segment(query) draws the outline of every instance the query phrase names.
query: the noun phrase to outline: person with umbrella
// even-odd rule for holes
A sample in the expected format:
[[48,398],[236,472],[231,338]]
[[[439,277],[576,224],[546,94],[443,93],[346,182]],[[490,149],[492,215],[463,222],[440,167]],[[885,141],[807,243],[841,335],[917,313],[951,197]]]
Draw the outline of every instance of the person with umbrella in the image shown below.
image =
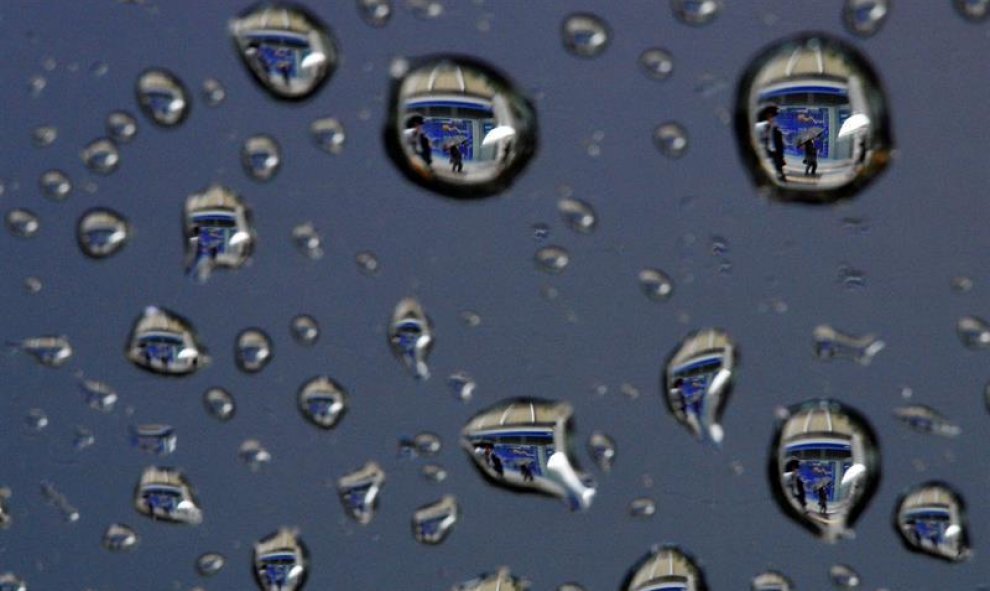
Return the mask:
[[784,172],[785,161],[784,156],[784,143],[783,134],[776,122],[776,118],[779,113],[779,107],[775,105],[767,105],[760,110],[757,117],[758,121],[756,128],[762,144],[777,173],[778,180],[785,183],[787,179]]
[[423,115],[417,113],[408,117],[406,121],[406,128],[404,134],[404,138],[412,152],[420,156],[428,170],[431,166],[432,162],[432,143],[423,128],[425,121]]
[[818,152],[814,141],[825,131],[820,127],[812,127],[807,129],[799,135],[796,142],[804,151],[805,176],[813,176],[817,174]]

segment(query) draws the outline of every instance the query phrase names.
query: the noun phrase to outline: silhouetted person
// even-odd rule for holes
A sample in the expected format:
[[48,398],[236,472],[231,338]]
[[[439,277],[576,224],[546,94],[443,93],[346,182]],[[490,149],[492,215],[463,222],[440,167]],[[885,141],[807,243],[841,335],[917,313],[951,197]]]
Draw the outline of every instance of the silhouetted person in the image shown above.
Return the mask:
[[530,465],[527,463],[520,466],[520,472],[522,476],[524,482],[531,482],[535,479]]
[[492,466],[493,470],[499,475],[499,477],[504,479],[504,468],[502,460],[494,453],[491,456]]
[[856,164],[859,166],[864,166],[867,153],[867,145],[866,138],[862,137],[859,141],[859,152]]
[[460,173],[463,172],[463,156],[460,147],[464,142],[451,144],[449,148],[449,153],[452,172]]
[[818,499],[819,513],[823,516],[827,516],[827,504],[828,500],[827,485],[821,485],[818,490]]
[[808,138],[802,145],[804,150],[805,176],[814,175],[816,174],[818,162],[818,153],[813,138]]

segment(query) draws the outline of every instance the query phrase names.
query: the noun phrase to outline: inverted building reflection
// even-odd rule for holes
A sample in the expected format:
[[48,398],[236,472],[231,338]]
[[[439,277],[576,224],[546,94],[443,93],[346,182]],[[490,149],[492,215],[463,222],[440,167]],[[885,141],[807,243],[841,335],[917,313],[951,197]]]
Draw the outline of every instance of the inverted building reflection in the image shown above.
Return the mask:
[[967,559],[969,552],[963,516],[962,502],[956,493],[946,485],[936,482],[930,482],[915,488],[903,497],[899,505],[896,518],[898,530],[909,547],[916,551],[932,555],[952,561]]
[[665,377],[668,406],[677,420],[688,428],[696,438],[718,444],[722,441],[724,435],[719,419],[730,389],[735,360],[735,347],[726,333],[715,329],[707,329],[689,335],[673,355],[667,365]]

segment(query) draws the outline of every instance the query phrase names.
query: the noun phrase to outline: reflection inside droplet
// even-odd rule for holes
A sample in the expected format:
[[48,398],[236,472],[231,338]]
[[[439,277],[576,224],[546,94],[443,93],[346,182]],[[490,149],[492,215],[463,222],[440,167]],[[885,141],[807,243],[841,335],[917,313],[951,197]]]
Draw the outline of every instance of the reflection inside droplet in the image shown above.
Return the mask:
[[843,564],[837,564],[830,567],[829,572],[829,578],[835,588],[842,589],[854,589],[860,586],[860,578],[857,572],[850,566]]
[[792,591],[794,588],[793,583],[784,575],[775,571],[766,571],[753,578],[751,585],[751,591]]
[[861,365],[869,365],[877,354],[885,347],[885,343],[875,335],[871,334],[856,336],[839,331],[827,325],[820,325],[815,328],[813,335],[816,358],[827,361],[838,358],[851,359]]
[[171,468],[148,467],[143,473],[135,493],[134,504],[138,512],[154,519],[177,523],[198,524],[202,521],[202,512],[194,497],[191,486],[181,473]]
[[961,428],[933,409],[923,405],[910,405],[898,407],[894,411],[894,416],[914,430],[919,432],[933,434],[945,437],[957,437],[961,432]]
[[189,374],[208,362],[205,350],[198,342],[191,324],[184,318],[166,309],[154,306],[148,306],[134,323],[126,351],[127,358],[137,366],[151,372],[168,375],[182,375]]
[[674,66],[673,57],[666,49],[660,48],[650,48],[641,53],[639,59],[639,64],[643,73],[649,77],[656,80],[664,80],[672,74]]
[[301,314],[294,317],[290,323],[290,332],[294,340],[299,344],[305,346],[313,346],[319,338],[320,334],[320,328],[316,319],[309,315],[305,314]]
[[208,552],[199,556],[196,561],[196,569],[199,574],[204,577],[214,576],[220,572],[225,565],[226,561],[225,557],[221,554],[216,552]]
[[415,298],[405,298],[399,302],[393,312],[388,335],[391,348],[394,354],[417,379],[428,379],[430,372],[426,362],[433,344],[432,326],[422,307]]
[[259,588],[263,591],[296,591],[303,588],[308,574],[308,551],[295,532],[287,528],[283,528],[254,543],[253,550],[252,570]]
[[250,259],[254,245],[254,235],[248,210],[236,193],[225,187],[214,184],[201,193],[191,194],[186,200],[184,211],[184,224],[186,244],[187,274],[198,282],[205,282],[215,268],[238,269]]
[[655,548],[632,567],[622,587],[623,591],[650,591],[670,589],[680,591],[703,591],[707,589],[703,574],[693,559],[675,546],[666,546],[662,548]]
[[273,356],[273,348],[271,340],[265,332],[256,328],[250,328],[242,331],[237,337],[235,345],[235,361],[239,369],[247,373],[255,373],[261,371],[271,360]]
[[337,484],[338,494],[346,514],[362,525],[369,524],[375,514],[379,494],[385,482],[385,472],[374,462],[367,462],[365,466],[340,478]]
[[144,71],[139,77],[136,84],[136,94],[139,105],[143,113],[156,124],[163,127],[173,127],[182,123],[189,113],[189,98],[187,90],[181,80],[168,70],[156,68]]
[[953,561],[961,561],[969,558],[968,535],[963,501],[957,492],[947,484],[940,482],[928,482],[913,488],[901,497],[896,513],[896,527],[906,545],[914,551]]
[[443,542],[452,530],[459,517],[459,511],[456,498],[448,494],[437,502],[420,507],[413,515],[412,526],[414,537],[419,542],[430,545],[435,545]]
[[204,394],[204,405],[209,415],[222,422],[232,419],[236,409],[234,399],[231,394],[222,388],[215,387],[207,390]]
[[721,0],[671,0],[671,6],[674,16],[681,22],[689,25],[698,26],[706,25],[714,20],[720,12],[722,7]]
[[107,549],[114,552],[128,551],[133,549],[139,544],[139,536],[132,528],[124,524],[115,523],[110,525],[104,533],[102,541],[103,546]]
[[531,588],[529,582],[516,576],[512,575],[508,568],[502,567],[496,573],[484,574],[478,577],[458,584],[453,587],[451,591],[526,591]]
[[726,333],[717,329],[705,329],[692,334],[685,338],[667,363],[664,378],[667,405],[675,418],[697,438],[717,445],[721,444],[724,435],[720,419],[729,395],[736,361],[736,353],[734,344]]
[[81,250],[85,255],[95,259],[101,259],[109,257],[120,251],[127,243],[130,231],[130,227],[126,219],[120,214],[110,209],[104,208],[96,208],[85,211],[77,223],[77,241]]
[[80,154],[81,159],[90,171],[105,175],[114,172],[119,164],[119,152],[115,144],[109,139],[101,138],[92,142],[84,147]]
[[606,48],[610,39],[610,34],[608,26],[600,17],[589,13],[578,13],[567,16],[562,25],[562,36],[565,49],[573,55],[588,58],[600,55]]
[[845,27],[852,33],[864,37],[872,36],[878,31],[886,19],[889,8],[888,0],[845,0],[842,14]]
[[304,417],[312,424],[323,429],[330,429],[335,427],[347,408],[347,395],[343,387],[327,376],[319,376],[309,380],[302,385],[299,391],[297,404]]
[[261,134],[248,137],[243,144],[241,155],[242,159],[242,164],[246,173],[253,179],[262,182],[272,179],[278,171],[281,165],[281,151],[278,143],[271,136]]

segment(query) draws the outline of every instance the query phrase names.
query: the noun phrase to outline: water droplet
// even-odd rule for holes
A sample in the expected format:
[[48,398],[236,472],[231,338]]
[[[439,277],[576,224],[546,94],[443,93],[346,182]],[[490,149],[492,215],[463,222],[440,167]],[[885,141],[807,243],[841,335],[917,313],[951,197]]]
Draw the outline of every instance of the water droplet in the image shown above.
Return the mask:
[[916,431],[933,434],[945,437],[957,437],[961,432],[961,428],[930,407],[922,405],[911,405],[895,408],[894,416]]
[[630,516],[637,518],[647,518],[653,516],[656,511],[656,503],[652,498],[646,497],[640,497],[631,501],[628,508]]
[[662,48],[657,47],[644,50],[639,57],[639,64],[643,73],[650,78],[657,80],[665,80],[672,74],[674,66],[673,57],[670,52]]
[[442,443],[441,439],[437,434],[429,432],[423,432],[416,435],[413,439],[413,444],[417,453],[426,456],[432,456],[438,454],[442,447]]
[[530,588],[530,582],[512,575],[508,568],[502,567],[497,572],[484,574],[474,579],[457,584],[452,589],[452,591],[528,591]]
[[67,199],[71,193],[73,187],[70,179],[66,173],[57,169],[53,169],[45,172],[39,177],[39,186],[43,195],[53,201],[59,202]]
[[424,464],[421,469],[421,473],[426,480],[436,483],[443,482],[447,477],[447,471],[441,466],[437,464]]
[[437,545],[444,541],[458,521],[459,515],[459,508],[455,497],[451,495],[446,495],[439,501],[421,507],[415,511],[412,521],[412,526],[414,537],[420,543],[431,545]]
[[230,22],[230,29],[244,64],[251,72],[256,80],[270,95],[277,99],[300,100],[311,96],[331,77],[337,65],[338,55],[334,42],[326,27],[312,14],[298,5],[275,2],[256,4]]
[[215,552],[206,552],[198,557],[196,561],[196,569],[199,575],[205,577],[210,577],[219,573],[224,567],[226,563],[226,559],[222,554]]
[[49,146],[55,142],[58,136],[58,130],[56,127],[49,125],[43,125],[35,128],[32,132],[32,140],[35,146],[40,148]]
[[246,173],[253,179],[260,182],[265,182],[273,178],[280,168],[281,164],[281,151],[278,143],[270,136],[261,134],[249,137],[244,142],[241,154],[242,164]]
[[131,141],[136,137],[138,130],[138,124],[136,119],[129,113],[125,111],[113,111],[107,117],[105,126],[108,137],[118,144],[127,143]]
[[444,10],[443,4],[438,0],[406,0],[406,7],[413,15],[420,19],[429,20],[437,18],[443,14]]
[[267,450],[258,440],[252,439],[248,439],[243,442],[240,447],[238,453],[239,458],[253,471],[257,472],[270,462],[272,458],[271,454]]
[[844,264],[839,266],[838,275],[838,282],[842,287],[848,291],[855,291],[860,290],[866,287],[866,274],[862,271],[853,267]]
[[889,4],[887,0],[845,0],[843,11],[843,20],[846,27],[849,32],[862,37],[869,37],[878,32],[887,18]]
[[671,7],[674,15],[680,22],[694,26],[702,26],[711,23],[719,14],[722,8],[721,0],[671,0]]
[[427,361],[433,342],[432,324],[417,300],[413,298],[405,298],[398,303],[393,313],[388,334],[390,346],[394,354],[417,379],[428,379],[430,374]]
[[596,492],[596,484],[585,474],[580,472],[574,459],[568,456],[568,434],[572,408],[568,403],[526,398],[504,400],[473,416],[462,430],[461,443],[481,472],[492,482],[511,488],[533,490],[565,499],[572,510],[589,508]]
[[875,356],[885,347],[885,343],[873,334],[869,334],[861,336],[856,336],[839,331],[827,325],[818,325],[813,332],[815,352],[818,359],[827,361],[837,358],[845,358],[850,359],[863,366],[869,365]]
[[206,78],[202,84],[201,91],[204,102],[210,107],[216,107],[223,103],[226,98],[226,91],[222,83],[218,80],[214,78]]
[[310,133],[316,145],[322,150],[328,153],[336,155],[342,153],[346,140],[346,132],[343,126],[336,118],[330,117],[325,117],[313,121],[310,127]]
[[115,171],[119,164],[120,157],[119,152],[115,144],[110,139],[102,138],[93,141],[83,148],[80,154],[81,159],[89,170],[96,173],[106,175]]
[[364,22],[370,26],[378,28],[385,26],[390,20],[393,10],[391,0],[357,0],[357,7],[360,15]]
[[34,276],[30,276],[25,279],[24,284],[25,288],[29,293],[34,294],[40,292],[43,287],[41,279]]
[[373,252],[367,251],[357,252],[355,256],[355,261],[360,271],[366,275],[374,275],[378,273],[380,266],[379,260]]
[[377,508],[377,500],[380,492],[385,482],[385,472],[374,462],[367,462],[365,466],[340,478],[337,483],[338,493],[346,514],[362,525],[368,524],[374,516]]
[[550,274],[559,274],[568,266],[570,259],[568,251],[562,247],[558,246],[548,246],[542,248],[537,251],[534,258],[538,269]]
[[149,305],[135,321],[125,353],[130,361],[137,366],[150,372],[176,376],[190,374],[209,362],[206,352],[197,339],[192,325],[184,318],[166,309]]
[[951,285],[953,291],[957,293],[967,293],[971,291],[974,285],[973,279],[965,276],[957,276],[952,278],[950,285]]
[[8,572],[0,574],[0,590],[5,591],[28,591],[28,586],[24,579],[21,578],[11,572]]
[[990,346],[990,327],[985,320],[976,316],[965,316],[958,321],[957,326],[957,334],[964,345],[968,348],[974,350],[984,349]]
[[874,433],[864,418],[851,408],[833,400],[813,400],[790,408],[787,417],[779,422],[773,446],[770,471],[772,489],[785,512],[799,523],[830,542],[851,535],[851,526],[868,503],[876,489],[880,475],[879,453]]
[[558,203],[558,211],[560,212],[563,222],[570,228],[578,233],[587,234],[593,232],[597,225],[597,216],[591,205],[586,202],[572,198],[563,198]]
[[689,143],[686,129],[677,122],[666,122],[657,126],[654,132],[653,138],[656,146],[663,155],[669,158],[680,158],[686,153]]
[[14,344],[19,350],[32,356],[37,362],[46,367],[56,368],[61,366],[72,357],[73,350],[67,336],[41,336],[29,338]]
[[184,221],[187,257],[187,273],[199,282],[205,282],[216,267],[238,269],[249,261],[254,245],[254,234],[250,222],[250,213],[238,195],[228,188],[213,184],[203,192],[190,195],[186,200],[184,211]]
[[292,238],[298,250],[305,256],[312,260],[317,260],[323,257],[324,253],[322,246],[322,236],[312,222],[305,222],[294,227],[292,231]]
[[892,147],[885,96],[872,66],[854,47],[837,38],[822,34],[804,34],[778,42],[760,53],[743,76],[738,93],[736,131],[744,160],[760,190],[782,201],[829,203],[852,196],[872,181],[888,164]]
[[169,455],[175,451],[177,444],[177,436],[173,427],[165,424],[145,424],[130,427],[130,441],[132,446],[144,452],[160,456]]
[[250,328],[242,331],[237,337],[235,345],[235,361],[239,369],[247,373],[255,373],[264,369],[273,357],[273,348],[271,340],[265,332],[256,328]]
[[954,0],[953,3],[957,12],[964,18],[972,22],[983,22],[990,14],[990,0]]
[[648,269],[641,270],[638,277],[641,289],[646,296],[652,300],[657,301],[664,301],[670,298],[673,293],[674,287],[673,281],[669,275],[658,269]]
[[290,332],[293,338],[299,345],[306,346],[313,346],[319,338],[320,334],[320,328],[316,319],[309,315],[301,314],[296,316],[291,320],[290,327]]
[[860,586],[860,578],[857,572],[847,565],[841,564],[836,564],[829,568],[829,577],[834,587],[841,589],[854,589]]
[[34,75],[29,78],[28,83],[28,91],[31,96],[37,98],[43,92],[47,85],[47,79],[41,75]]
[[130,232],[130,227],[126,219],[120,214],[110,209],[104,208],[92,208],[83,213],[77,224],[77,241],[81,250],[86,256],[96,259],[101,259],[109,257],[119,252],[127,243]]
[[532,235],[534,239],[538,242],[544,241],[550,237],[551,231],[549,225],[544,223],[536,223],[531,226]]
[[794,586],[790,579],[781,573],[774,571],[766,571],[753,578],[751,585],[751,591],[792,591]]
[[89,69],[90,73],[95,77],[102,77],[106,75],[109,70],[109,66],[106,62],[100,61],[96,61],[91,63]]
[[916,486],[907,492],[900,498],[895,516],[895,526],[906,546],[913,551],[952,561],[961,561],[969,558],[971,554],[969,547],[964,503],[958,493],[946,483],[932,481]]
[[202,512],[193,494],[191,486],[182,473],[172,468],[147,467],[144,471],[135,492],[134,504],[138,512],[155,520],[196,525],[202,522]]
[[95,435],[91,430],[83,427],[77,427],[75,433],[73,442],[73,446],[76,451],[81,451],[95,444],[96,440]]
[[25,423],[30,430],[38,432],[44,430],[49,424],[49,420],[47,415],[44,410],[36,408],[29,410],[25,417]]
[[347,409],[347,394],[345,389],[332,379],[326,376],[318,376],[309,380],[302,385],[298,394],[298,406],[304,417],[312,424],[323,429],[331,429],[336,425]]
[[606,472],[610,471],[611,467],[616,455],[616,446],[614,440],[606,434],[600,431],[594,431],[589,437],[587,444],[589,454],[601,470]]
[[116,391],[107,383],[95,380],[82,380],[80,383],[80,388],[87,404],[92,409],[107,413],[112,412],[118,399]]
[[478,326],[482,323],[482,318],[478,313],[471,310],[462,310],[459,314],[461,319],[467,327],[474,328]]
[[80,512],[70,502],[66,496],[55,487],[54,483],[47,481],[41,481],[41,492],[47,503],[53,506],[59,511],[66,522],[73,523],[78,521],[80,517]]
[[136,85],[136,96],[142,112],[155,124],[162,127],[174,127],[182,123],[188,115],[190,108],[190,103],[187,90],[181,80],[168,70],[157,68],[146,70],[138,77]]
[[723,331],[716,329],[706,329],[693,333],[685,338],[667,362],[664,378],[668,408],[679,422],[684,425],[697,439],[719,445],[725,435],[719,421],[731,391],[731,386],[736,364],[736,349],[730,337]]
[[209,415],[222,422],[230,420],[234,415],[236,408],[233,396],[222,388],[214,387],[207,390],[204,394],[204,404]]
[[128,551],[133,550],[139,544],[139,536],[132,528],[124,524],[114,523],[108,527],[104,533],[102,541],[103,546],[108,550],[115,552]]
[[561,585],[557,588],[557,591],[586,591],[584,587],[577,583],[569,582],[570,583],[565,583]]
[[655,547],[632,567],[622,587],[623,591],[647,591],[665,589],[674,589],[686,591],[703,591],[707,589],[703,574],[693,558],[675,546],[665,546],[661,548]]
[[13,495],[10,489],[4,486],[0,486],[0,529],[6,529],[14,522],[9,507],[9,498]]
[[294,530],[283,528],[254,543],[252,569],[257,583],[262,591],[297,591],[303,588],[308,574],[308,550]]
[[458,371],[451,374],[448,379],[447,384],[454,398],[463,402],[467,402],[471,400],[473,396],[476,387],[476,383],[470,374],[464,371]]
[[525,167],[536,149],[536,115],[531,105],[508,79],[488,65],[468,58],[441,57],[419,61],[394,80],[386,139],[390,156],[407,178],[422,186],[448,196],[466,198],[490,196],[505,190]]
[[564,46],[571,54],[585,58],[591,58],[600,55],[607,47],[610,41],[610,31],[606,22],[598,16],[588,13],[576,13],[566,17],[562,25],[562,35]]
[[34,236],[40,228],[40,223],[37,217],[32,211],[21,208],[15,208],[7,211],[5,218],[6,227],[13,236],[20,238],[29,238]]

